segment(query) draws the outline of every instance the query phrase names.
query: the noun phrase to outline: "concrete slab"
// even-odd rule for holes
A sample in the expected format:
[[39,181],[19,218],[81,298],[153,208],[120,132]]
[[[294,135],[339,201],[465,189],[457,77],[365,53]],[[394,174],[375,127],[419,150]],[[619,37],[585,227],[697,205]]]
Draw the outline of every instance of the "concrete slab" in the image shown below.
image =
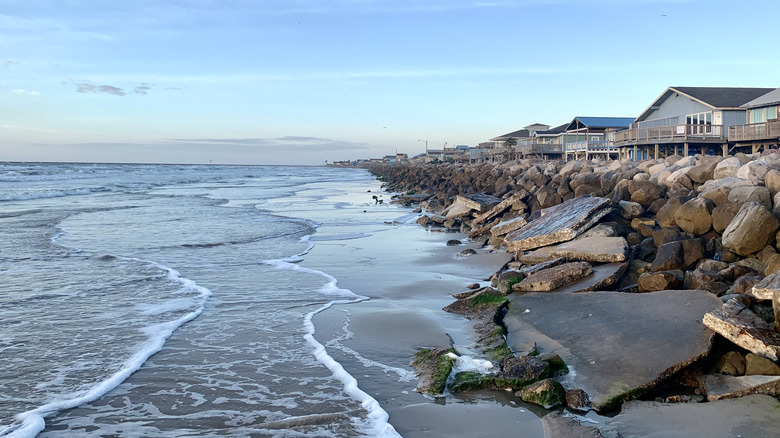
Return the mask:
[[624,237],[587,237],[559,244],[549,251],[551,256],[583,261],[607,263],[618,262],[622,262],[626,260],[629,249],[629,247]]
[[737,345],[759,355],[776,362],[780,359],[780,334],[768,323],[754,313],[738,298],[732,298],[718,308],[706,313],[703,318],[703,323],[711,329]]
[[509,251],[524,251],[571,240],[586,231],[593,226],[604,216],[610,212],[610,201],[604,198],[587,196],[581,196],[541,211],[541,216],[520,229],[507,235],[505,239]]
[[720,306],[721,302],[714,294],[699,290],[671,290],[640,294],[613,292],[568,293],[533,293],[509,295],[510,303],[504,322],[508,329],[507,343],[509,347],[531,341],[536,343],[541,353],[552,352],[559,354],[569,367],[575,370],[564,383],[566,387],[580,388],[587,392],[595,408],[599,410],[609,410],[628,398],[630,392],[648,388],[704,355],[708,352],[714,333],[701,324],[703,314]]
[[716,438],[775,437],[780,436],[780,403],[774,398],[764,395],[751,395],[751,396],[708,403],[687,403],[667,404],[655,402],[632,401],[625,404],[621,413],[613,418],[608,420],[600,428],[603,435],[608,438],[620,436],[624,438],[680,438],[701,437]]
[[625,273],[628,267],[628,263],[610,263],[591,267],[593,274],[582,278],[569,285],[560,288],[555,290],[556,293],[563,292],[585,292],[603,290],[616,283],[620,280]]
[[583,277],[590,275],[592,271],[590,264],[586,262],[571,262],[540,270],[530,275],[521,281],[512,286],[513,292],[544,291],[551,291],[570,284]]
[[[740,397],[753,394],[764,394],[772,396],[776,396],[780,395],[780,376],[765,376],[761,375],[741,376],[732,376],[718,374],[714,375],[706,375],[702,376],[702,381],[706,390],[707,400],[712,401],[723,399]],[[780,412],[778,415],[778,421],[780,421]]]
[[501,203],[502,199],[493,196],[479,193],[481,194],[461,195],[457,195],[454,203],[463,205],[479,212],[484,212]]

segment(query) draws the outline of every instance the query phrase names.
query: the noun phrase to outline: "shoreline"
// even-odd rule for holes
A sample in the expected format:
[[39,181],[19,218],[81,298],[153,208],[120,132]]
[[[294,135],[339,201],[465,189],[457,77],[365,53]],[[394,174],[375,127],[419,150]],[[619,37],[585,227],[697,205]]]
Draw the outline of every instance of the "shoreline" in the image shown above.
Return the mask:
[[[736,157],[676,157],[640,162],[560,162],[525,160],[495,165],[458,165],[454,164],[387,166],[369,168],[386,190],[401,193],[393,201],[409,206],[418,205],[418,212],[425,213],[418,223],[429,229],[448,229],[465,233],[481,244],[505,249],[515,260],[497,271],[492,285],[510,294],[510,307],[544,290],[561,291],[570,281],[542,290],[537,283],[523,289],[501,277],[534,268],[541,261],[555,258],[547,255],[532,261],[526,256],[537,248],[556,248],[562,240],[576,242],[592,227],[601,227],[592,242],[622,239],[624,248],[620,270],[593,290],[613,290],[630,300],[631,292],[651,297],[672,290],[699,289],[703,310],[677,316],[701,327],[704,314],[703,345],[688,359],[661,366],[655,377],[622,395],[618,393],[605,398],[595,391],[596,412],[621,416],[621,405],[630,399],[632,409],[643,400],[666,403],[695,402],[702,407],[719,409],[712,381],[724,378],[742,382],[751,375],[764,374],[761,381],[773,382],[726,397],[750,402],[738,394],[762,393],[777,397],[780,393],[780,371],[771,353],[780,349],[771,339],[780,339],[777,329],[770,329],[765,353],[730,337],[722,315],[735,300],[759,315],[751,324],[762,330],[773,325],[771,292],[755,292],[753,286],[780,271],[780,259],[773,235],[780,225],[771,219],[772,206],[780,200],[770,198],[780,190],[780,154],[747,156],[740,154]],[[567,238],[530,247],[514,236],[542,221],[545,209],[562,211],[554,215],[571,215],[566,206],[584,197],[606,198],[608,207],[580,231]],[[753,226],[742,240],[752,240],[756,229],[768,228],[772,234],[749,250],[731,242],[718,223],[713,231],[713,222],[724,221],[716,207],[730,211],[726,226],[751,201],[769,211],[768,226]],[[617,431],[618,420],[606,420],[594,431],[591,422],[567,424],[575,430],[587,430],[607,437],[619,432],[630,437],[631,423]],[[768,369],[734,372],[724,368],[725,358],[737,356],[747,361],[761,359]],[[605,270],[604,259],[568,252],[563,260],[588,260],[586,278],[594,268]],[[514,221],[523,222],[506,233],[492,231]],[[670,245],[680,254],[664,265]],[[566,344],[565,359],[577,359],[570,352],[577,344]],[[693,224],[704,210],[710,224]],[[590,406],[569,408],[581,414],[595,411]],[[759,417],[776,414],[759,407],[753,411]],[[780,427],[763,424],[764,432],[780,433]],[[580,374],[566,383],[576,386],[584,382]],[[567,421],[555,420],[544,427],[551,430]],[[679,207],[704,204],[704,208],[688,211]],[[528,274],[519,274],[517,283],[528,283]],[[517,318],[527,319],[509,311],[515,331]],[[508,343],[517,357],[519,343]],[[557,268],[539,265],[549,275]],[[707,414],[709,421],[717,422],[719,415]],[[696,433],[696,425],[688,424],[689,432]],[[549,302],[548,291],[538,299]],[[716,266],[721,272],[707,275]],[[692,292],[682,296],[691,300]],[[478,205],[487,198],[487,206]]]

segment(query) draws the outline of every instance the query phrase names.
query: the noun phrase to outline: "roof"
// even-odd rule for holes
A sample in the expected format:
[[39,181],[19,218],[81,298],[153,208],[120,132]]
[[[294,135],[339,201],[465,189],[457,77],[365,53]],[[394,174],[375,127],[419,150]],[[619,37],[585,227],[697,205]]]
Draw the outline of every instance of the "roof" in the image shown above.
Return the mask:
[[754,108],[759,107],[770,106],[780,104],[780,88],[777,88],[751,101],[740,106],[743,108]]
[[692,99],[712,108],[721,110],[728,109],[738,109],[743,105],[773,90],[772,88],[719,87],[681,87],[676,86],[670,87],[645,110],[640,116],[636,118],[636,122],[643,121],[667,99],[673,94],[677,93],[685,95]]
[[569,123],[565,123],[556,127],[551,128],[547,130],[541,131],[537,131],[535,132],[535,136],[553,136],[561,133],[565,131],[569,125]]
[[497,141],[509,138],[526,138],[530,137],[530,131],[526,129],[520,129],[522,130],[515,131],[490,139],[492,141]]
[[566,130],[570,130],[584,127],[597,129],[612,128],[628,128],[635,119],[632,117],[576,117],[567,125]]

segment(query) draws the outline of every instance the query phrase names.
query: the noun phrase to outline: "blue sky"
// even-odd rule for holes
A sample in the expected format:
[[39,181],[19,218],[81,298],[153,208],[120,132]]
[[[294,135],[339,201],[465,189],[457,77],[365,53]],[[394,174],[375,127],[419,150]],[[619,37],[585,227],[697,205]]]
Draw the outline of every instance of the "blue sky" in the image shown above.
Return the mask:
[[416,154],[425,150],[421,138],[436,147],[478,143],[536,122],[559,125],[577,116],[637,116],[669,86],[715,86],[780,87],[780,57],[776,53],[780,3],[775,1],[621,0],[202,0],[68,1],[0,0],[0,160],[270,164],[321,164],[325,161],[374,157],[397,152]]

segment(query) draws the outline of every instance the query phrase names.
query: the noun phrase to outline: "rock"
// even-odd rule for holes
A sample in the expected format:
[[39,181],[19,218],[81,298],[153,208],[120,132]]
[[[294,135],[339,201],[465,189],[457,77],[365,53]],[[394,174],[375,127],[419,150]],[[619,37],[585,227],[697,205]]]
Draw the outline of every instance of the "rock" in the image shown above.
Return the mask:
[[747,180],[753,185],[759,185],[764,183],[764,178],[770,168],[761,160],[753,160],[743,165],[735,172],[734,176]]
[[528,222],[522,217],[517,217],[512,219],[501,222],[490,229],[491,235],[496,236],[502,236],[524,227]]
[[658,247],[655,258],[649,270],[652,272],[675,270],[681,269],[683,265],[682,242],[680,241],[672,241]]
[[719,296],[725,294],[728,289],[728,285],[724,282],[724,278],[720,273],[711,271],[698,270],[686,271],[684,281],[684,288],[689,289],[698,289],[707,290]]
[[469,248],[458,253],[458,256],[464,256],[462,257],[475,255],[478,253],[473,249]]
[[626,201],[620,201],[618,205],[618,209],[622,217],[629,219],[629,220],[640,216],[644,213],[644,209],[641,204],[636,202]]
[[766,277],[753,286],[750,295],[759,300],[771,300],[774,294],[780,291],[780,274],[776,273]]
[[557,266],[541,270],[530,275],[513,286],[513,291],[517,292],[540,291],[551,291],[563,286],[567,285],[581,278],[591,274],[592,270],[590,264],[586,262],[573,262],[561,264]]
[[519,394],[521,399],[526,402],[536,404],[548,409],[565,403],[565,391],[562,385],[557,381],[548,378],[531,384],[521,389]]
[[693,198],[682,205],[675,211],[675,222],[683,231],[691,233],[695,235],[702,235],[709,231],[712,225],[711,212],[715,206],[709,201],[702,198]]
[[653,238],[646,238],[633,248],[632,249],[634,259],[646,261],[653,261],[655,257],[657,249],[653,242]]
[[589,237],[617,237],[619,234],[613,226],[606,224],[602,223],[595,226],[589,230],[576,238],[579,239],[583,239]]
[[706,326],[735,344],[749,351],[775,361],[780,357],[780,333],[776,332],[773,327],[754,313],[742,302],[736,299],[730,299],[719,308],[704,314],[703,322]]
[[773,362],[761,356],[752,353],[748,353],[745,358],[746,367],[744,375],[755,375],[776,376],[780,376],[780,366]]
[[545,438],[603,438],[603,436],[597,427],[593,426],[583,426],[575,419],[571,417],[566,417],[557,412],[553,412],[541,418]]
[[741,397],[753,394],[764,394],[772,396],[776,396],[780,395],[780,376],[761,376],[757,375],[736,377],[725,375],[714,374],[702,376],[702,380],[707,396],[708,401],[714,401],[723,399]]
[[742,204],[726,203],[715,207],[712,211],[712,225],[714,230],[719,233],[722,234],[739,211]]
[[566,286],[555,289],[554,292],[578,292],[601,291],[606,290],[611,286],[617,283],[625,274],[628,267],[628,263],[609,263],[595,266],[592,267],[593,274],[584,277]]
[[575,410],[584,412],[589,410],[591,406],[590,400],[586,392],[581,389],[577,388],[575,389],[571,389],[566,391],[566,404],[568,408]]
[[753,186],[750,182],[744,179],[729,177],[719,179],[715,179],[708,181],[701,186],[700,186],[698,190],[702,196],[708,199],[711,191],[718,190],[720,191],[719,197],[725,192],[726,193],[734,188],[742,186]]
[[621,413],[614,417],[607,419],[600,430],[609,437],[618,436],[625,438],[646,438],[650,437],[679,438],[704,437],[713,438],[762,437],[772,437],[780,435],[780,425],[778,427],[777,400],[767,395],[753,395],[742,398],[722,400],[709,403],[673,403],[669,404],[645,401],[632,401],[624,405]]
[[521,267],[516,271],[526,277],[536,272],[549,268],[560,265],[566,262],[566,260],[561,258],[555,258],[551,259],[537,263]]
[[528,195],[524,189],[503,200],[487,211],[479,215],[475,216],[472,226],[475,227],[481,224],[489,221],[501,214]]
[[763,205],[768,210],[772,210],[772,197],[769,191],[766,187],[758,186],[746,186],[744,187],[739,187],[732,189],[729,193],[728,198],[729,202],[736,204],[743,204],[746,202],[757,202]]
[[462,243],[460,240],[454,239],[450,239],[452,240],[448,240],[446,243],[447,246],[455,246],[462,245]]
[[573,239],[593,226],[610,211],[609,207],[610,203],[608,199],[584,196],[572,199],[561,204],[541,211],[541,216],[520,229],[508,234],[505,239],[509,251],[522,251],[541,247]]
[[711,201],[716,207],[728,202],[728,195],[731,189],[724,187],[720,187],[710,191],[700,193],[700,197]]
[[689,170],[687,175],[694,183],[698,184],[702,184],[707,181],[713,179],[714,175],[714,170],[717,165],[720,161],[712,160],[708,160],[710,161],[700,163],[693,167]]
[[725,159],[718,163],[714,169],[713,175],[713,179],[717,180],[722,179],[728,177],[733,177],[738,169],[743,165],[738,158],[734,157],[730,157]]
[[737,254],[745,256],[756,252],[762,249],[775,238],[775,233],[780,225],[777,219],[763,206],[756,202],[746,202],[742,206],[737,214],[723,233],[722,243],[724,247]]
[[644,237],[650,237],[654,234],[656,222],[652,219],[646,218],[634,218],[631,222],[631,228],[635,230]]
[[507,343],[510,348],[529,339],[535,339],[541,351],[557,351],[567,365],[578,372],[566,378],[570,385],[583,389],[589,396],[595,408],[601,411],[613,408],[632,394],[638,394],[691,363],[707,353],[714,333],[701,325],[701,316],[720,305],[720,301],[706,291],[663,291],[644,294],[630,294],[617,292],[563,293],[534,293],[509,295],[510,303],[504,322],[508,328]]
[[644,273],[639,276],[638,285],[639,292],[648,292],[668,290],[678,289],[684,286],[684,272],[677,270],[675,271],[662,271],[658,272]]
[[463,297],[443,308],[444,311],[453,313],[462,314],[472,318],[476,318],[486,314],[491,317],[497,313],[508,301],[503,293],[490,287],[485,287],[477,290],[473,293]]
[[547,378],[550,371],[550,367],[548,363],[536,357],[530,356],[513,357],[504,358],[501,370],[496,377],[496,385],[500,388],[517,390],[537,381]]
[[780,191],[780,170],[776,169],[769,169],[765,177],[765,185],[768,190],[773,197]]
[[415,355],[410,365],[415,369],[415,373],[418,379],[418,384],[416,391],[429,394],[442,394],[446,387],[446,380],[450,373],[455,362],[454,351],[450,348],[440,348],[436,349],[420,349]]
[[551,249],[549,253],[554,257],[562,257],[566,259],[608,263],[625,261],[629,249],[626,240],[622,237],[587,237],[559,244]]
[[701,239],[696,238],[694,239],[686,239],[681,241],[682,245],[683,265],[684,269],[688,269],[695,265],[698,261],[704,258],[705,254],[705,249],[704,244]]
[[454,203],[441,212],[444,214],[446,220],[458,219],[464,217],[469,216],[474,210],[466,205]]
[[525,274],[523,274],[515,270],[507,270],[499,275],[497,280],[496,287],[498,291],[504,294],[507,294],[512,292],[511,286],[525,278]]
[[502,202],[503,199],[480,193],[476,194],[466,195],[457,195],[453,205],[463,205],[470,209],[475,210],[478,212],[484,212],[489,210]]
[[675,213],[679,207],[690,200],[692,198],[685,196],[687,197],[673,197],[662,207],[658,211],[656,215],[656,219],[660,227],[665,228],[671,227],[675,225]]
[[665,188],[651,181],[639,181],[631,180],[628,185],[629,191],[631,195],[631,201],[636,202],[645,207],[649,207],[654,201],[662,197],[665,193]]
[[744,356],[735,351],[729,351],[720,358],[710,369],[709,374],[722,374],[732,376],[740,376],[745,375],[746,367],[746,361]]
[[750,295],[754,286],[760,282],[764,278],[761,276],[744,275],[734,280],[732,285],[727,292],[727,294],[737,294]]

